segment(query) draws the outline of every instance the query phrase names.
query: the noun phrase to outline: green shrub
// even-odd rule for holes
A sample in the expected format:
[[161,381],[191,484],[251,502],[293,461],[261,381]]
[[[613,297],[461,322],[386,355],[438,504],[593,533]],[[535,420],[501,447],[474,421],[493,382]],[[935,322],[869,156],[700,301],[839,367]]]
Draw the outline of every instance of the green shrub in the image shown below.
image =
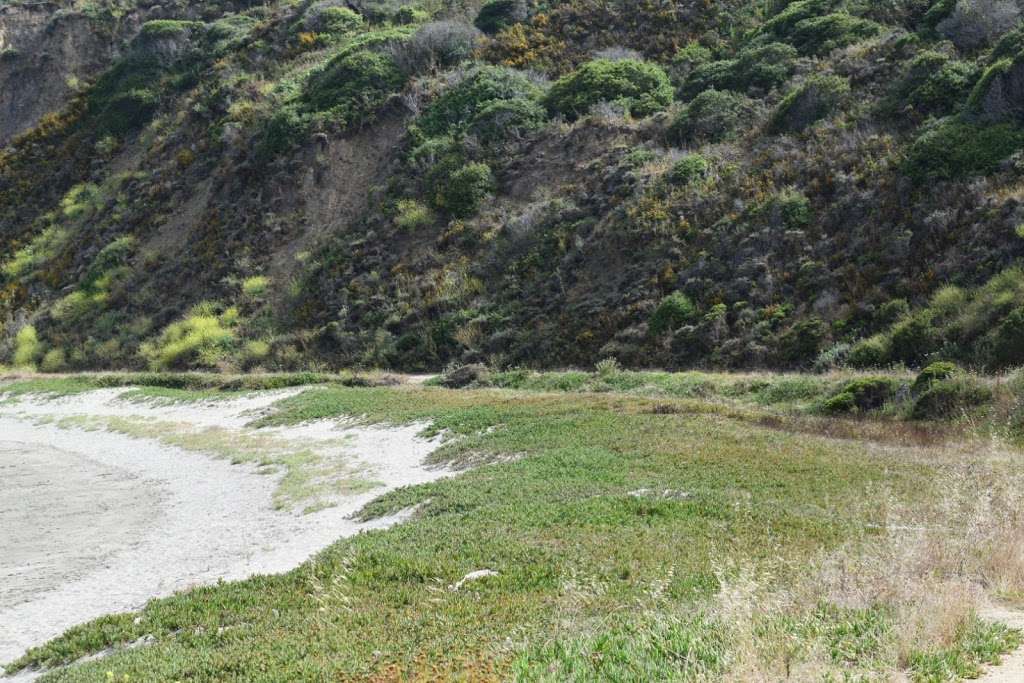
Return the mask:
[[160,84],[165,72],[155,56],[132,55],[119,62],[105,73],[89,91],[86,101],[90,114],[95,117],[98,134],[123,135],[147,124],[157,109],[159,102],[155,88]]
[[688,154],[676,161],[666,174],[666,177],[669,182],[676,185],[687,185],[703,178],[707,175],[709,169],[709,165],[706,159],[700,154]]
[[809,55],[819,55],[826,54],[837,48],[844,47],[878,35],[883,27],[872,21],[858,18],[846,13],[834,13],[822,16],[808,18],[798,22],[789,34],[788,38],[801,53]]
[[631,116],[643,117],[664,109],[673,101],[673,89],[666,73],[657,65],[632,59],[613,60],[597,59],[586,63],[573,73],[557,81],[552,87],[544,101],[551,112],[561,114],[570,119],[575,119],[587,113],[592,106],[601,102],[616,102],[622,104]]
[[527,18],[527,9],[525,0],[493,0],[482,6],[474,22],[475,26],[484,33],[491,35],[495,34],[504,28],[523,21]]
[[34,368],[43,352],[43,348],[41,343],[38,338],[37,332],[34,326],[30,325],[25,325],[17,333],[15,339],[15,348],[13,358],[13,363],[15,367],[22,368]]
[[937,349],[941,341],[939,332],[934,325],[931,313],[927,311],[923,311],[898,321],[893,327],[890,333],[890,356],[892,360],[912,366],[918,365]]
[[66,369],[67,365],[66,354],[62,349],[57,348],[49,351],[44,355],[40,366],[40,370],[45,373],[53,373],[60,372]]
[[1016,151],[1024,147],[1024,131],[1012,124],[983,125],[970,123],[958,118],[945,118],[926,127],[910,148],[904,167],[905,173],[918,183],[962,178],[975,175],[986,175],[997,169],[1000,163]]
[[253,276],[243,280],[241,284],[241,290],[243,295],[251,299],[257,299],[265,295],[269,288],[270,284],[270,279],[265,276]]
[[911,413],[912,419],[919,420],[951,418],[971,409],[986,404],[992,400],[992,390],[969,376],[963,375],[934,382],[916,398]]
[[514,140],[519,140],[543,127],[547,120],[547,112],[537,101],[519,98],[517,99],[492,101],[481,109],[474,117],[469,127],[469,132],[477,136],[482,143],[489,146],[499,145]]
[[797,322],[783,333],[778,340],[779,355],[785,362],[796,365],[806,365],[809,361],[817,356],[828,335],[828,326],[821,320],[817,318],[810,318]]
[[142,344],[139,352],[148,360],[151,370],[187,369],[197,367],[214,367],[225,358],[235,344],[236,338],[234,330],[238,323],[238,311],[230,307],[218,315],[214,304],[200,304],[194,308],[185,319],[168,325],[156,340]]
[[863,369],[882,367],[891,363],[890,348],[890,338],[885,335],[876,335],[869,338],[861,340],[851,347],[847,361],[851,367]]
[[745,97],[732,92],[713,89],[709,89],[696,96],[686,108],[682,110],[670,126],[668,133],[669,139],[676,144],[688,144],[694,142],[720,142],[731,138],[751,114],[751,108]]
[[890,107],[899,114],[908,104],[921,114],[946,114],[954,110],[961,104],[973,85],[976,75],[975,69],[971,64],[956,60],[945,54],[927,49],[912,59],[903,77],[895,89]]
[[69,230],[56,226],[50,226],[44,230],[27,245],[13,254],[0,268],[6,278],[12,280],[25,279],[31,276],[40,268],[59,254],[68,244],[71,236]]
[[948,18],[953,12],[956,6],[957,0],[937,0],[928,10],[925,14],[922,20],[922,24],[928,29],[935,30],[940,22]]
[[277,109],[264,123],[257,144],[257,155],[263,159],[272,158],[301,144],[309,135],[309,118],[301,113],[293,105],[286,105]]
[[434,217],[429,207],[416,200],[410,199],[405,199],[397,202],[394,223],[400,229],[407,232],[412,232],[430,225],[434,222]]
[[925,391],[937,382],[949,379],[961,373],[960,369],[955,363],[943,361],[939,361],[931,364],[924,369],[918,374],[912,387],[912,393],[919,394]]
[[1006,316],[992,334],[990,357],[993,369],[999,369],[1024,365],[1024,307],[1016,309]]
[[471,71],[464,79],[437,98],[418,121],[418,126],[426,135],[435,136],[444,135],[469,125],[489,107],[501,101],[524,100],[536,100],[540,95],[540,89],[522,73],[505,67],[491,66],[481,66]]
[[663,299],[655,309],[649,321],[649,332],[656,337],[675,330],[697,318],[698,311],[691,299],[681,292],[674,292]]
[[843,385],[837,393],[824,402],[822,406],[824,412],[831,414],[851,412],[854,410],[867,411],[879,409],[895,397],[901,386],[899,381],[891,378],[883,377],[868,377],[850,381]]
[[473,216],[478,210],[481,203],[495,188],[495,181],[490,168],[486,163],[475,162],[467,164],[450,175],[447,183],[441,186],[435,198],[435,203],[438,208],[457,218],[467,218]]
[[387,102],[390,97],[400,91],[406,79],[390,57],[369,51],[363,50],[342,54],[328,62],[323,68],[310,75],[305,86],[302,98],[304,103],[313,111],[330,111],[332,117],[342,126],[367,122]]
[[769,128],[775,132],[800,132],[810,125],[831,115],[850,92],[849,83],[842,77],[830,76],[813,76],[786,96],[777,108]]
[[406,25],[422,23],[428,20],[431,16],[426,11],[419,9],[411,5],[407,5],[398,9],[394,14],[392,18],[392,22],[397,25]]
[[739,52],[736,59],[713,62],[700,65],[692,71],[683,87],[684,94],[693,97],[708,89],[731,90],[745,92],[756,90],[767,91],[779,86],[788,80],[793,72],[798,54],[797,49],[783,43],[770,43],[765,45],[747,48]]
[[785,37],[791,34],[799,23],[808,19],[821,16],[831,11],[836,5],[835,0],[797,0],[790,2],[786,2],[783,8],[761,26],[761,32],[771,34],[777,37]]
[[319,15],[316,31],[333,35],[339,35],[359,31],[366,23],[361,15],[346,7],[333,6],[324,8]]

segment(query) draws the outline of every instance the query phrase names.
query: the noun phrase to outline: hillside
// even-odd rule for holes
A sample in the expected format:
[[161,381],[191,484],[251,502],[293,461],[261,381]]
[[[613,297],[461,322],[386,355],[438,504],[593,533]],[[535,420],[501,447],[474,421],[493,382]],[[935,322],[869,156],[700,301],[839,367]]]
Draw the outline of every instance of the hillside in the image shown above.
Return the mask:
[[52,371],[94,369],[304,369],[370,366],[414,371],[476,361],[498,366],[588,366],[608,357],[628,366],[806,368],[913,366],[947,359],[988,372],[1024,363],[1024,183],[1024,12],[1012,0],[812,0],[755,2],[556,0],[468,0],[162,3],[139,0],[81,0],[49,3],[0,1],[0,188],[0,362]]

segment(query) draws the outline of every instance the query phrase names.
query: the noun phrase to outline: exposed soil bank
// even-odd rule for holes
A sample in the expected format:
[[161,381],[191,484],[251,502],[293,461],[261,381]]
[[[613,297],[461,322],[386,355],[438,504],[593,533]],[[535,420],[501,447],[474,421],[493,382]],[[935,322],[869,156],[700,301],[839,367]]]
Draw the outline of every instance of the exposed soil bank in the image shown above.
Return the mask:
[[309,514],[273,509],[272,496],[281,476],[257,472],[256,465],[241,465],[146,439],[98,430],[58,427],[47,419],[73,415],[130,415],[141,418],[154,417],[184,425],[241,425],[256,411],[282,396],[279,391],[240,400],[169,406],[140,405],[117,400],[120,391],[102,391],[51,401],[28,399],[0,407],[0,575],[0,662],[8,661],[74,625],[108,613],[138,609],[150,599],[203,584],[289,570],[340,537],[393,522],[394,518],[360,525],[348,518],[368,501],[394,487],[433,480],[446,473],[422,464],[437,444],[416,436],[423,427],[357,428],[331,421],[272,431],[277,437],[296,440],[312,451],[321,445],[345,466],[358,468],[379,485],[371,489],[337,497],[335,506]]

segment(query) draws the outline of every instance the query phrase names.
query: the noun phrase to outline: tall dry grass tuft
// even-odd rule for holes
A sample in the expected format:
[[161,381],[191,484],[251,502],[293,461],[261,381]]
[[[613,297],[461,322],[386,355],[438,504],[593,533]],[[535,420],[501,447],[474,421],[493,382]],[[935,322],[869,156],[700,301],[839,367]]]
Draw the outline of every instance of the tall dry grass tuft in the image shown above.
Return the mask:
[[[779,576],[793,577],[781,588],[771,575],[757,574],[747,567],[718,572],[721,589],[710,609],[714,619],[730,632],[729,681],[821,680],[861,667],[878,672],[880,666],[894,674],[907,673],[924,654],[952,650],[978,625],[978,617],[992,601],[1024,598],[1024,477],[1006,472],[996,461],[952,466],[938,482],[936,503],[911,509],[897,505],[895,497],[876,492],[864,498],[874,505],[874,517],[885,521],[864,531],[862,537],[813,561],[807,567],[782,569]],[[845,610],[860,637],[878,638],[869,663],[845,652],[830,622],[820,616],[828,609]]]

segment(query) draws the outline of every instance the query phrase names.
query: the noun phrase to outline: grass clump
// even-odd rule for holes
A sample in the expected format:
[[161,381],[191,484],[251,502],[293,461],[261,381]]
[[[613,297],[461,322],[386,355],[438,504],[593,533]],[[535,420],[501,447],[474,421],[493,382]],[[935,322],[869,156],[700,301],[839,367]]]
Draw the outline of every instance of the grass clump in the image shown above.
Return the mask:
[[401,231],[412,232],[427,227],[434,222],[434,216],[430,208],[421,202],[413,199],[404,199],[397,202],[394,223]]
[[667,108],[673,99],[673,89],[665,71],[657,65],[633,59],[612,60],[608,59],[598,59],[586,63],[573,73],[559,80],[552,86],[545,99],[546,105],[551,112],[574,120],[587,113],[593,105],[603,102],[619,103],[631,116],[644,117]]
[[234,330],[238,323],[238,311],[231,307],[217,313],[217,304],[205,303],[195,306],[185,319],[168,325],[156,340],[142,344],[141,352],[153,370],[185,369],[193,367],[215,367],[225,358],[236,343],[236,334]]
[[43,346],[38,337],[36,329],[33,325],[24,325],[17,333],[15,337],[15,347],[12,360],[15,367],[33,369],[43,353]]

